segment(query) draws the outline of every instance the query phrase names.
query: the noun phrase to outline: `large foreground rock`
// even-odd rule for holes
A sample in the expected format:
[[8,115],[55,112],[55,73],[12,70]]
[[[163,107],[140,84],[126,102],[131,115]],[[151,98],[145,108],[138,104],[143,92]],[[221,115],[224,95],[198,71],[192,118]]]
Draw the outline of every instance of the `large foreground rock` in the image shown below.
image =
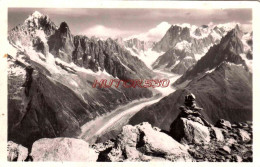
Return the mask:
[[52,138],[54,139],[47,138],[43,138],[34,142],[32,147],[31,154],[33,161],[96,161],[98,157],[98,155],[95,151],[94,149],[90,148],[88,143],[80,139],[66,138]]
[[[185,143],[199,143],[197,144],[204,143],[209,143],[210,141],[210,132],[208,127],[203,125],[202,123],[193,121],[186,118],[180,118],[176,120],[175,120],[171,126],[171,132],[170,132],[174,139],[180,142]],[[200,118],[196,118],[199,120],[200,120]]]
[[160,129],[153,127],[148,123],[142,123],[135,126],[128,125],[124,126],[122,131],[117,137],[115,142],[115,146],[108,149],[100,153],[99,157],[99,161],[194,161],[191,157],[188,152],[188,148],[174,140],[172,137],[160,131]]
[[8,141],[7,150],[8,153],[7,156],[8,161],[25,161],[27,159],[28,155],[28,149],[24,147],[21,145],[15,143],[11,141]]

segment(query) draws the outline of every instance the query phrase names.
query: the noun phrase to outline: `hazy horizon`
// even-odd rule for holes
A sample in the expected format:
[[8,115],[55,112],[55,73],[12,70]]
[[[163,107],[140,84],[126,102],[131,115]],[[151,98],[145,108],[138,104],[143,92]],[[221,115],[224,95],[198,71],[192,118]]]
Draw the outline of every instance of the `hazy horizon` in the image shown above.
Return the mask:
[[[163,26],[170,26],[167,24],[177,24],[188,23],[193,25],[200,26],[212,22],[215,24],[220,24],[230,22],[237,22],[243,25],[245,29],[251,29],[252,25],[252,9],[175,9],[124,9],[116,8],[118,9],[104,8],[78,8],[80,9],[72,8],[8,8],[8,31],[19,24],[22,24],[27,17],[35,11],[38,11],[43,14],[48,15],[53,22],[58,26],[63,21],[67,22],[72,33],[76,35],[83,35],[101,37],[121,37],[125,38],[131,36],[146,33],[153,28],[162,22],[166,22],[161,27],[164,32]],[[149,38],[153,39],[161,35],[159,31],[156,35]]]

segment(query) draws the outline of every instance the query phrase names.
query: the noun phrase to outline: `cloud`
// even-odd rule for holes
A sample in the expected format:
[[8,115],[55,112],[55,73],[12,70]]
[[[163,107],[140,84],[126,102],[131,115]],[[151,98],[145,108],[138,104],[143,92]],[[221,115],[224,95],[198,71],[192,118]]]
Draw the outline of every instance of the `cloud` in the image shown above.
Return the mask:
[[121,30],[117,28],[112,28],[106,27],[102,25],[97,25],[93,26],[84,30],[85,31],[83,31],[79,33],[85,35],[89,36],[93,36],[98,37],[104,39],[106,39],[110,37],[111,38],[115,38],[124,36],[135,33],[136,32],[131,31]]
[[247,32],[251,32],[253,29],[252,28],[252,24],[242,24],[241,27],[243,31]]
[[167,22],[162,22],[154,28],[150,29],[148,32],[142,33],[138,35],[129,36],[128,38],[125,39],[137,38],[144,41],[157,41],[161,39],[165,34],[169,28],[170,28],[171,24]]

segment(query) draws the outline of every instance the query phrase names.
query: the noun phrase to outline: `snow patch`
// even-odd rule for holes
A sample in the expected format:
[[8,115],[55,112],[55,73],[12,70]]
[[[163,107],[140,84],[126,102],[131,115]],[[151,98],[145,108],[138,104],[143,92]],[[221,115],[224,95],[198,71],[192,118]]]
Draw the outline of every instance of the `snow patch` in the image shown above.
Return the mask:
[[78,83],[73,80],[72,81],[71,79],[70,84],[76,87],[80,86],[77,84]]
[[157,52],[152,50],[152,48],[147,49],[146,51],[142,51],[142,50],[137,53],[132,50],[134,49],[130,48],[126,47],[126,48],[131,54],[132,55],[139,58],[142,62],[143,61],[148,68],[152,69],[152,65],[156,60],[158,57],[165,53],[166,52]]
[[190,56],[187,56],[183,59],[194,59]]
[[214,68],[212,69],[205,72],[206,73],[211,73],[216,69]]
[[224,32],[227,32],[235,28],[235,27],[237,24],[240,28],[241,24],[240,23],[234,22],[230,22],[228,23],[218,24],[217,26],[218,28],[222,28],[226,31]]
[[36,30],[35,33],[35,35],[41,39],[41,41],[45,43],[46,45],[47,41],[46,36],[43,30]]
[[248,60],[246,56],[246,54],[242,53],[240,55],[243,60],[244,60],[246,64],[249,69],[250,72],[252,72],[252,65],[253,61],[252,60]]
[[187,42],[189,41],[183,40],[185,41],[180,42],[175,45],[175,48],[179,50],[183,50],[190,53],[191,51],[191,43]]
[[251,37],[250,33],[247,33],[243,35],[241,40],[243,44],[244,48],[245,53],[246,52],[252,50],[251,45],[250,47],[247,43],[248,40],[252,39],[252,35]]

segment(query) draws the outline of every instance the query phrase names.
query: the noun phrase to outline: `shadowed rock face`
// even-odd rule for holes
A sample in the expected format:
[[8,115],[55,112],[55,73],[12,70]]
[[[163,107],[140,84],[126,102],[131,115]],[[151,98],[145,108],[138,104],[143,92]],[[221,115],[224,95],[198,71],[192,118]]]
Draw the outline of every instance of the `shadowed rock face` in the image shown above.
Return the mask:
[[48,41],[48,44],[50,48],[50,53],[57,56],[58,57],[62,60],[69,63],[72,62],[72,53],[74,49],[73,37],[68,26],[66,22],[62,22],[60,25],[59,29],[51,36],[50,37]]
[[[34,141],[40,138],[49,137],[49,138],[61,136],[74,137],[80,133],[80,126],[89,121],[102,114],[109,112],[119,105],[124,104],[135,99],[146,97],[151,97],[152,93],[148,90],[144,88],[124,88],[121,86],[116,90],[113,88],[102,89],[98,88],[94,89],[94,92],[85,92],[83,90],[80,95],[79,93],[64,83],[71,82],[71,78],[63,81],[54,80],[49,72],[41,66],[32,62],[30,66],[28,66],[16,60],[11,59],[8,61],[10,64],[10,72],[8,78],[8,89],[9,93],[8,98],[8,139],[28,147],[29,149]],[[82,87],[88,87],[93,90],[92,86],[92,82],[88,83],[85,79]],[[72,74],[80,85],[81,82],[77,80],[81,75],[76,71]],[[18,68],[23,72],[22,76],[15,73]],[[66,66],[62,67],[66,69]]]
[[125,80],[129,79],[146,78],[152,78],[152,71],[145,66],[145,64],[136,57],[133,57],[129,52],[124,49],[116,42],[110,38],[105,41],[97,40],[93,38],[89,38],[85,36],[74,36],[74,42],[76,47],[73,53],[73,57],[72,58],[74,63],[85,68],[90,69],[94,71],[98,71],[98,69],[105,70],[110,74],[121,79]]

